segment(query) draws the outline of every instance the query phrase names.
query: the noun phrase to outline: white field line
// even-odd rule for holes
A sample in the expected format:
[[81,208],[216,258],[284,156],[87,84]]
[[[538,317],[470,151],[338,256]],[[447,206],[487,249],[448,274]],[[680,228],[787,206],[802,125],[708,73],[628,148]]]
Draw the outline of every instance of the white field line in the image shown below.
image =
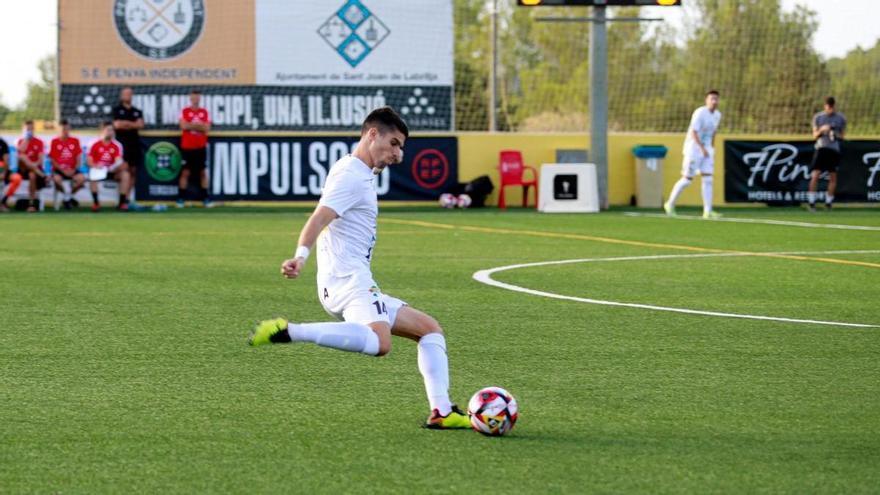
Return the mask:
[[669,216],[664,214],[629,212],[625,212],[623,216],[634,217],[663,218],[685,220],[692,220],[724,222],[774,225],[800,227],[807,228],[818,228],[844,230],[871,231],[880,231],[880,227],[857,225],[831,224],[804,222],[763,219],[724,217],[713,219],[704,219],[700,216],[690,215],[683,215]]
[[[568,296],[526,288],[494,280],[491,276],[496,273],[522,268],[577,263],[652,260],[684,258],[727,257],[750,256],[745,253],[709,253],[705,254],[692,254],[637,256],[606,258],[593,258],[539,262],[511,265],[481,270],[474,273],[473,278],[477,281],[487,285],[522,293],[544,297],[600,305],[622,307],[696,315],[731,318],[784,322],[789,323],[822,325],[861,328],[880,328],[878,325],[843,322],[788,318],[709,311],[613,301]],[[880,253],[880,250],[861,250],[855,251],[790,252],[773,254],[873,254]]]

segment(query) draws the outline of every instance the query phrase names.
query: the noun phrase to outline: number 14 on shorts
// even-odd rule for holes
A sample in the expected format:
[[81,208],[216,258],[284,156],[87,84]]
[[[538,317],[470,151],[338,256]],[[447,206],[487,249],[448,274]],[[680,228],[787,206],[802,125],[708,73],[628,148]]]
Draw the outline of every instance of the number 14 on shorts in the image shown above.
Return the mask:
[[385,314],[389,313],[387,311],[386,304],[383,302],[378,301],[374,301],[373,304],[376,308],[378,314]]

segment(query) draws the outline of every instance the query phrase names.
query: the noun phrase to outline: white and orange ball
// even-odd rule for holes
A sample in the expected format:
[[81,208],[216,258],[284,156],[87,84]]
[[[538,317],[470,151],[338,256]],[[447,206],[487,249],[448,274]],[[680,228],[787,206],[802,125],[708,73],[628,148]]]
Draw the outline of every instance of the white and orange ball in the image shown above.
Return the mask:
[[468,208],[472,203],[472,198],[466,194],[462,194],[457,197],[456,204],[457,208]]

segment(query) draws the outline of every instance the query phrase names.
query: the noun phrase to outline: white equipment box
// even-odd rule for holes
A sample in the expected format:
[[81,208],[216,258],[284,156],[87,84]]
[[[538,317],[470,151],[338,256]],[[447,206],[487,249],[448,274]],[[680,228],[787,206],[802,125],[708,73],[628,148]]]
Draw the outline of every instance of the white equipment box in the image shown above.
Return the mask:
[[541,166],[539,187],[540,195],[538,210],[544,212],[573,212],[594,213],[599,211],[597,173],[595,164],[585,163],[578,164],[545,164]]

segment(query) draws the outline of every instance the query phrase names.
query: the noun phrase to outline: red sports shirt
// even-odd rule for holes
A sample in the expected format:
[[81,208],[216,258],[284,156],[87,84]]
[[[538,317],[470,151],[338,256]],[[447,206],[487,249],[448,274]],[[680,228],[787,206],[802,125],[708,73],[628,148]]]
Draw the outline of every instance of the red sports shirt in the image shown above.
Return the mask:
[[107,142],[100,140],[92,144],[89,150],[89,154],[95,167],[111,167],[122,157],[123,151],[122,145],[118,141],[114,140]]
[[[188,130],[183,130],[181,138],[181,149],[200,149],[207,147],[207,134],[203,132]],[[196,123],[209,124],[210,120],[208,112],[205,108],[199,108],[195,109],[187,107],[182,110],[181,118],[184,122],[191,123]]]
[[[32,162],[36,162],[39,158],[40,154],[44,152],[44,144],[38,137],[31,137],[23,154]],[[16,148],[20,149],[25,138],[21,138],[17,141]]]
[[49,150],[49,157],[56,163],[52,164],[58,168],[68,171],[76,169],[80,165],[81,161],[82,150],[79,139],[71,136],[63,140],[60,136],[52,139]]

